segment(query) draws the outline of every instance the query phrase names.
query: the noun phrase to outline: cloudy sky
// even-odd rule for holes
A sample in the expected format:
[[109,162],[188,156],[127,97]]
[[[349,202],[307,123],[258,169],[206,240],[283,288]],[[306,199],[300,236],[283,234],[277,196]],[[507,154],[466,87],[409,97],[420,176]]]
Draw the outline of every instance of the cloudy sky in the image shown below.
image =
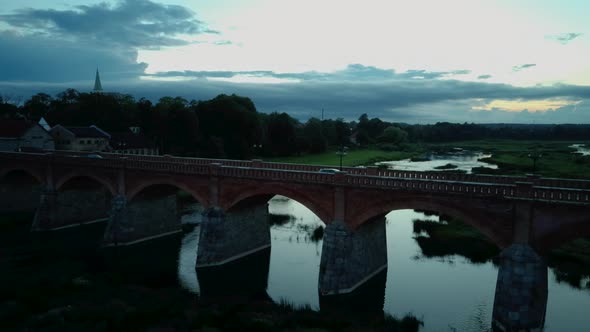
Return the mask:
[[89,92],[93,86],[95,69],[99,67],[104,89],[156,100],[167,95],[199,100],[209,99],[221,93],[245,95],[253,99],[260,112],[285,111],[301,120],[320,115],[323,108],[327,117],[354,120],[364,113],[387,120],[412,123],[457,122],[590,123],[590,3],[586,0],[429,0],[397,1],[393,0],[109,0],[21,0],[1,2],[0,19],[0,95],[21,101],[38,92],[56,93],[70,87]]

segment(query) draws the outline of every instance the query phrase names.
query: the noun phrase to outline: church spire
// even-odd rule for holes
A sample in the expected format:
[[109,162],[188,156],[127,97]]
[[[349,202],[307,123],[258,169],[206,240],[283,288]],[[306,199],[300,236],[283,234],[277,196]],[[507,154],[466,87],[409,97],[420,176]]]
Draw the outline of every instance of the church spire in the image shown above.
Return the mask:
[[95,82],[93,91],[97,93],[102,91],[103,90],[102,87],[99,74],[98,68],[97,67],[96,73]]

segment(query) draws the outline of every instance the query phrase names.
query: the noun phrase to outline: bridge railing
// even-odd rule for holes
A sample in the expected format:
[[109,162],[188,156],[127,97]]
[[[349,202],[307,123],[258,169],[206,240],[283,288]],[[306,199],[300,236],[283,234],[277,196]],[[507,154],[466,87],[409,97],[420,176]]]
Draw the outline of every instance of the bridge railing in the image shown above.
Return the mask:
[[[503,184],[513,184],[517,182],[529,181],[539,186],[566,188],[590,189],[590,180],[555,178],[543,178],[535,176],[515,176],[476,174],[467,174],[433,171],[408,171],[402,170],[380,169],[373,167],[343,167],[343,171],[353,175],[361,175],[415,179],[424,179]],[[259,160],[240,160],[197,158],[167,156],[139,155],[108,153],[99,153],[106,158],[125,158],[129,160],[178,163],[182,164],[205,165],[216,163],[226,166],[241,167],[268,168],[281,170],[304,171],[317,171],[322,168],[333,168],[333,166],[323,165],[313,165],[270,162]],[[54,151],[57,155],[88,154],[90,153],[67,151]]]
[[388,170],[378,170],[374,168],[353,168],[349,173],[329,174],[316,172],[323,166],[273,163],[258,161],[241,161],[169,157],[104,154],[104,158],[89,158],[83,155],[23,153],[0,152],[0,160],[5,159],[56,164],[114,168],[124,167],[129,169],[201,175],[210,173],[214,164],[219,176],[270,180],[289,181],[320,184],[362,186],[375,188],[411,190],[476,195],[579,202],[590,203],[590,181],[582,180],[530,177],[511,177],[423,172]]

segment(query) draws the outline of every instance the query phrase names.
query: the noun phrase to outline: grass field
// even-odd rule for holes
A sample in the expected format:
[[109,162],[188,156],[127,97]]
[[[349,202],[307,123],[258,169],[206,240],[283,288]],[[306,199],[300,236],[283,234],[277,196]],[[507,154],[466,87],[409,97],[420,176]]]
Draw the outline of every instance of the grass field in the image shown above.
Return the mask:
[[[391,152],[375,149],[365,149],[361,150],[349,150],[346,155],[342,157],[342,166],[350,166],[369,165],[381,161],[399,160],[409,158],[418,154],[418,152],[395,151]],[[313,154],[298,156],[279,158],[271,158],[266,161],[305,164],[335,166],[339,166],[340,162],[340,159],[335,150],[319,154]]]
[[[497,170],[485,168],[474,170],[479,173],[483,172],[496,174],[517,175],[534,172],[545,177],[580,178],[590,178],[590,156],[582,156],[573,152],[569,146],[576,143],[588,143],[586,142],[560,141],[527,141],[505,140],[487,140],[483,141],[470,141],[434,144],[427,147],[434,150],[443,150],[455,147],[491,153],[492,157],[483,160],[499,166]],[[532,156],[538,156],[535,166]]]

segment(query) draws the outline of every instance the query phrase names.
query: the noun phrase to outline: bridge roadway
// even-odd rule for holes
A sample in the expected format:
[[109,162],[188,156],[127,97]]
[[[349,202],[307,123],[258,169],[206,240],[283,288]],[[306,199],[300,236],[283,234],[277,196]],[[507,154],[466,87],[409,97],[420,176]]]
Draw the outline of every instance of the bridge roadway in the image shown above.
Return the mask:
[[[319,173],[320,166],[252,161],[129,155],[101,153],[103,158],[92,158],[86,154],[61,151],[43,153],[0,152],[0,179],[7,178],[16,171],[23,171],[37,179],[42,191],[32,230],[49,230],[82,223],[79,218],[95,219],[92,206],[108,205],[107,222],[103,245],[123,245],[135,243],[178,231],[180,227],[178,216],[168,213],[176,207],[168,194],[156,199],[143,194],[158,185],[169,185],[188,192],[204,206],[196,265],[198,269],[218,266],[270,247],[267,201],[274,195],[282,195],[296,200],[311,210],[327,225],[325,229],[318,287],[321,294],[350,293],[387,268],[387,260],[384,216],[392,210],[403,209],[429,210],[455,217],[476,228],[502,249],[502,282],[498,281],[494,311],[498,308],[498,324],[516,324],[510,318],[526,315],[516,307],[511,291],[519,291],[523,300],[546,291],[546,278],[535,271],[543,271],[544,264],[541,257],[545,252],[565,242],[590,235],[590,181],[529,176],[503,176],[404,171],[373,168],[345,168],[343,173],[331,174]],[[111,200],[73,184],[80,178],[90,179],[99,185]],[[521,271],[534,267],[534,278],[524,278]],[[18,187],[13,188],[6,199],[16,199]],[[545,311],[530,319],[539,321]]]
[[[41,154],[0,152],[0,159],[4,159],[46,163],[50,162],[56,166],[61,165],[97,168],[128,169],[176,174],[210,175],[212,165],[219,166],[218,175],[228,177],[240,177],[267,181],[272,180],[316,184],[335,184],[343,186],[363,186],[384,189],[420,190],[445,193],[472,195],[480,195],[529,200],[544,200],[590,204],[590,180],[551,178],[544,178],[533,176],[509,176],[462,174],[445,172],[388,170],[371,167],[367,168],[343,167],[344,174],[323,174],[317,172],[326,166],[268,162],[260,160],[238,160],[131,155],[101,153],[102,159],[84,157],[88,154],[61,151],[54,153]],[[517,190],[529,186],[528,190]]]

